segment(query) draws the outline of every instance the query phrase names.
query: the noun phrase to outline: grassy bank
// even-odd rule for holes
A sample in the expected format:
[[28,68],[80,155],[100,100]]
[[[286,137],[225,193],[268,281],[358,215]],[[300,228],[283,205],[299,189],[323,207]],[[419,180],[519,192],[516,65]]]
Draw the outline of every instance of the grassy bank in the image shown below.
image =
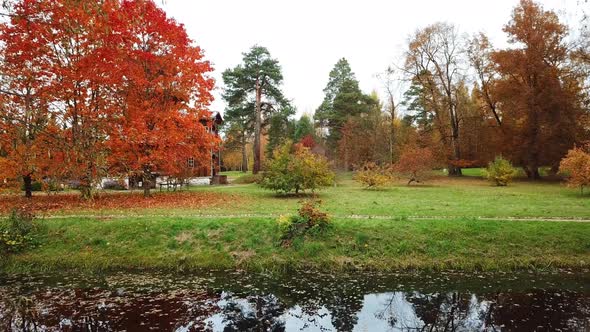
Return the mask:
[[[37,235],[39,246],[23,253],[0,259],[0,268],[11,271],[63,269],[160,269],[183,270],[210,268],[282,269],[311,267],[326,269],[369,269],[392,270],[408,268],[434,269],[497,270],[528,268],[590,268],[590,223],[543,221],[555,218],[564,220],[590,217],[590,199],[558,183],[517,181],[508,187],[494,187],[476,176],[453,179],[440,177],[429,180],[425,185],[407,186],[400,183],[381,190],[365,190],[352,180],[350,174],[340,174],[337,185],[320,192],[321,209],[331,214],[334,226],[326,236],[295,241],[291,248],[279,247],[279,232],[275,221],[279,215],[294,214],[304,197],[279,197],[252,184],[194,187],[180,193],[155,193],[154,197],[145,200],[140,193],[104,193],[94,202],[80,202],[74,195],[34,196],[42,226]],[[5,215],[11,205],[19,204],[20,197],[0,196],[0,213]],[[514,218],[533,218],[537,221],[508,221]]]
[[469,219],[408,221],[404,220],[377,220],[335,219],[333,229],[327,235],[295,241],[291,248],[279,247],[278,231],[275,220],[267,218],[172,218],[164,217],[142,218],[129,217],[108,219],[73,217],[43,220],[39,247],[2,260],[1,268],[6,271],[77,269],[100,270],[143,269],[189,270],[203,268],[240,268],[258,270],[265,269],[278,270],[290,268],[351,269],[368,269],[391,270],[416,268],[421,269],[503,270],[527,268],[547,269],[561,267],[576,268],[590,268],[590,225],[586,223],[564,222],[481,221]]

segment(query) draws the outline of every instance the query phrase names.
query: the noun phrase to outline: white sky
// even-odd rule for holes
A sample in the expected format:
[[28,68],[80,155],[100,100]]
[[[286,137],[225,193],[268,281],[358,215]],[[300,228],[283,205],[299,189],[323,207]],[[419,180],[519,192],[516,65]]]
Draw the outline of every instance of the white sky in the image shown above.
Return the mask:
[[[364,92],[375,90],[381,94],[383,85],[375,76],[395,61],[399,64],[409,36],[417,29],[438,21],[454,23],[461,33],[485,32],[496,46],[505,46],[506,37],[501,28],[510,20],[512,9],[519,0],[366,0],[362,1],[334,0],[301,0],[297,1],[271,0],[164,0],[162,5],[169,15],[185,26],[190,37],[205,50],[206,58],[213,63],[215,69],[213,76],[216,80],[215,102],[211,106],[211,111],[223,111],[225,106],[220,96],[222,85],[221,73],[227,68],[235,66],[241,62],[242,54],[255,44],[267,47],[273,57],[278,59],[282,67],[284,79],[283,91],[288,98],[292,99],[300,114],[313,112],[321,102],[330,70],[340,57],[347,58]],[[551,9],[570,19],[581,6],[589,7],[589,3],[579,5],[583,0],[540,0],[545,9]]]

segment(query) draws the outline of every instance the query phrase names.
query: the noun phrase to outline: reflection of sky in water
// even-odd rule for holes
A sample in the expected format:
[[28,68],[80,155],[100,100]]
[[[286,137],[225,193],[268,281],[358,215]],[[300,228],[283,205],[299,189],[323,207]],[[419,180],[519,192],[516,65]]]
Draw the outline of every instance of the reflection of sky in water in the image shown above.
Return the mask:
[[527,331],[542,326],[547,330],[590,331],[590,295],[588,278],[578,275],[571,278],[568,286],[563,282],[558,285],[552,278],[540,284],[537,277],[535,283],[516,288],[511,283],[491,291],[477,292],[497,279],[478,280],[470,285],[470,290],[458,291],[451,287],[437,285],[421,288],[414,285],[402,291],[396,278],[390,283],[330,278],[330,282],[316,283],[300,278],[268,278],[256,283],[243,278],[245,286],[230,287],[225,284],[207,287],[214,281],[199,279],[192,283],[184,279],[177,281],[170,279],[148,279],[155,285],[165,284],[167,288],[147,286],[146,278],[114,280],[104,284],[97,283],[92,286],[76,287],[76,283],[58,282],[51,285],[39,281],[31,282],[27,288],[16,279],[0,285],[0,331],[6,330],[6,324],[16,324],[21,320],[14,308],[22,294],[31,299],[23,303],[33,307],[32,316],[26,318],[48,331],[63,330],[85,330],[100,329],[138,331],[138,326],[159,330],[185,332],[202,330],[207,327],[214,331],[408,331],[416,330],[439,331],[447,330],[464,331]]
[[[428,325],[417,315],[415,305],[409,302],[407,298],[426,299],[430,296],[414,292],[410,293],[402,292],[393,292],[391,293],[368,294],[364,296],[362,308],[356,315],[358,319],[353,331],[398,331],[419,330]],[[295,305],[277,318],[276,321],[281,322],[287,331],[308,331],[312,332],[335,331],[330,311],[324,306],[311,313],[307,312],[299,305]],[[230,322],[224,311],[230,303],[241,312],[243,316],[255,318],[257,310],[254,303],[242,298],[235,299],[229,294],[223,292],[222,297],[216,304],[222,311],[206,319],[206,324],[215,332],[223,332]],[[454,322],[456,330],[463,331],[486,330],[484,319],[491,303],[486,300],[478,301],[476,295],[472,294],[468,304],[468,310],[462,314],[465,318]],[[434,296],[440,296],[446,300],[437,309],[443,314],[440,316],[449,315],[453,310],[453,293],[447,294],[434,294]],[[188,331],[185,327],[175,330],[179,332]],[[494,326],[494,330],[501,330],[499,326]]]

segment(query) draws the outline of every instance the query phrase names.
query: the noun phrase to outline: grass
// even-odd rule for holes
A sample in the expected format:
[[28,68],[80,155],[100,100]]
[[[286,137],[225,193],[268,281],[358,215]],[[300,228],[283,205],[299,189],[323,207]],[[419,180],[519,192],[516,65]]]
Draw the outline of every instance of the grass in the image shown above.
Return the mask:
[[278,270],[292,268],[372,269],[391,270],[415,268],[422,269],[479,269],[488,270],[529,268],[588,267],[590,247],[590,228],[587,224],[571,222],[538,222],[454,220],[424,220],[416,221],[335,219],[329,234],[297,240],[290,249],[279,246],[278,228],[274,219],[266,218],[213,219],[201,218],[168,218],[164,217],[142,218],[133,217],[110,219],[76,217],[46,220],[39,248],[5,259],[2,264],[7,271],[74,269],[106,270],[121,269],[146,269],[189,270],[203,268],[237,268]]
[[[290,248],[280,247],[276,216],[294,213],[304,197],[279,197],[252,184],[240,185],[194,187],[180,196],[173,193],[157,193],[151,202],[135,207],[116,208],[117,200],[110,200],[108,205],[100,210],[84,205],[73,208],[48,210],[51,218],[42,219],[38,237],[40,245],[25,252],[0,258],[0,270],[15,271],[68,269],[110,270],[125,269],[151,269],[188,270],[206,268],[240,268],[262,270],[279,270],[292,268],[347,269],[377,269],[381,270],[418,269],[505,270],[527,268],[590,268],[590,222],[505,221],[514,217],[555,218],[589,218],[590,198],[556,183],[518,181],[507,187],[494,187],[477,177],[474,170],[473,175],[458,179],[436,178],[423,185],[410,187],[400,184],[381,190],[365,190],[353,182],[350,174],[340,174],[337,186],[321,191],[322,208],[332,216],[334,226],[327,235],[296,240]],[[482,220],[477,217],[491,217],[499,220]],[[430,217],[427,221],[411,216]],[[183,196],[181,201],[171,199]],[[162,205],[157,202],[175,202]]]
[[[554,182],[537,182],[517,181],[506,187],[496,187],[481,179],[470,177],[451,179],[444,177],[439,177],[420,185],[407,186],[401,181],[394,186],[379,190],[366,190],[353,181],[350,174],[340,174],[337,186],[325,189],[319,192],[319,197],[323,202],[323,209],[335,216],[344,217],[352,215],[370,215],[403,217],[408,216],[496,217],[590,217],[590,199],[586,196],[580,196],[578,192]],[[287,196],[279,197],[255,185],[236,185],[224,187],[192,187],[195,192],[215,192],[235,195],[242,198],[221,209],[209,212],[224,214],[249,213],[280,214],[288,213],[296,209],[302,197]]]

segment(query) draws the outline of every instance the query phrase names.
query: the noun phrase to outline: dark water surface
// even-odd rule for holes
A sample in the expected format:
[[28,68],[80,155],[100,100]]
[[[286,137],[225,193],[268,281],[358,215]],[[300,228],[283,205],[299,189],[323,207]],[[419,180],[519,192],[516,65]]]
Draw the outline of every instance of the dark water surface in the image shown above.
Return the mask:
[[0,276],[0,330],[81,331],[319,331],[590,331],[590,271],[579,272],[482,274],[446,273],[333,274],[302,272],[279,275],[249,274],[233,271],[215,271],[193,274],[120,273],[101,275]]

